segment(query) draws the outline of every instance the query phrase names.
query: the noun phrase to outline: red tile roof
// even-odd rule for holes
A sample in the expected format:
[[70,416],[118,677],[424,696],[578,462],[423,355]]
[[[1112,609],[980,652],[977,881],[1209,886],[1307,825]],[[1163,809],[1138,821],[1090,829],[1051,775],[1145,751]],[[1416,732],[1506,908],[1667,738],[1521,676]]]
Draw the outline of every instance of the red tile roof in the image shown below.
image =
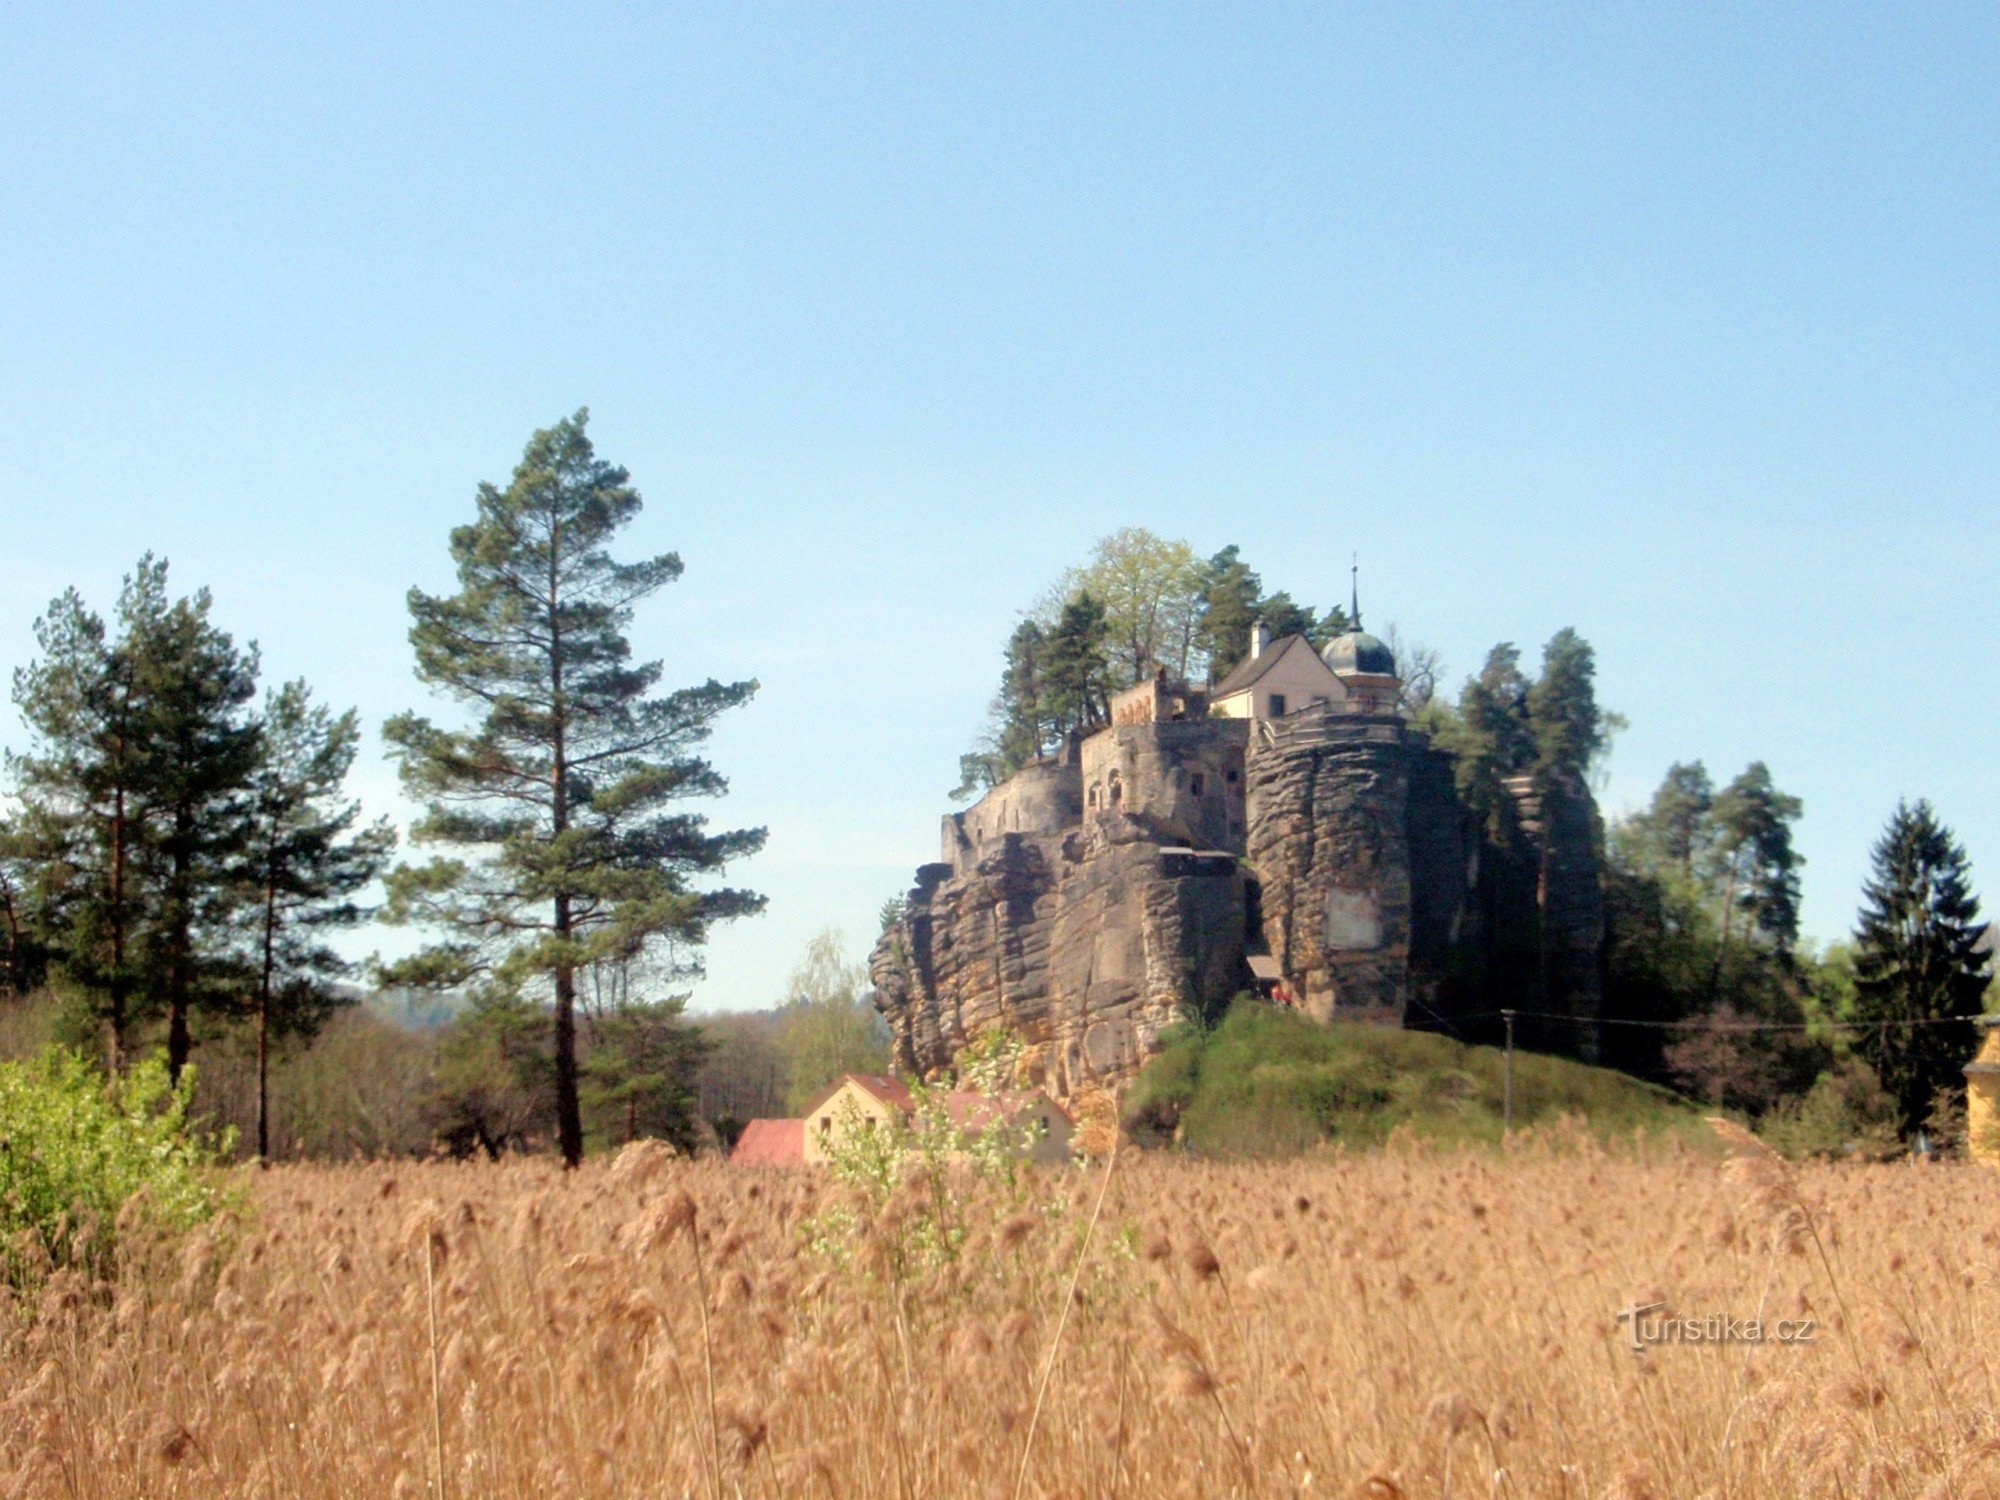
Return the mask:
[[731,1165],[763,1165],[784,1166],[804,1164],[804,1119],[754,1119],[746,1125],[729,1158]]

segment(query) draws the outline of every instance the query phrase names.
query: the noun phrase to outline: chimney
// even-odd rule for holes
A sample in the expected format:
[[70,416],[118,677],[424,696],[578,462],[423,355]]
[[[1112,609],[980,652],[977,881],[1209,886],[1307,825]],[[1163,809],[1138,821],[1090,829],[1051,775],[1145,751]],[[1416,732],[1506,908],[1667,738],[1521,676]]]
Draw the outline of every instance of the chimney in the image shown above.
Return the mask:
[[1255,660],[1271,645],[1271,628],[1265,620],[1259,619],[1252,624],[1250,635],[1249,650],[1250,659]]

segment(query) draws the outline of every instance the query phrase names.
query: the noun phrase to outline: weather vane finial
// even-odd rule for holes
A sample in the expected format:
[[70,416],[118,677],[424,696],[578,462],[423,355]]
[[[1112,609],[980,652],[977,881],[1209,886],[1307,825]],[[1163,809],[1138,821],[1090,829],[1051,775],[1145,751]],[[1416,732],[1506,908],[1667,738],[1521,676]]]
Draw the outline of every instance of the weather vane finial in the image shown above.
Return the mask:
[[1352,577],[1351,610],[1352,629],[1358,632],[1361,628],[1361,619],[1358,601],[1358,550],[1353,554]]

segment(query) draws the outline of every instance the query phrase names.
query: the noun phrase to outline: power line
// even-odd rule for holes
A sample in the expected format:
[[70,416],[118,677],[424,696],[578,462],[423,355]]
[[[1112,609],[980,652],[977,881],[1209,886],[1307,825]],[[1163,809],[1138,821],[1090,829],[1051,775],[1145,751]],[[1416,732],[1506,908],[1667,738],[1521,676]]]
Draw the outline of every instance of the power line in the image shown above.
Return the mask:
[[[1727,1032],[1786,1032],[1797,1033],[1832,1030],[1863,1032],[1881,1029],[1976,1024],[1981,1017],[1965,1017],[1884,1019],[1876,1022],[1827,1020],[1805,1023],[1755,1022],[1721,1022],[1698,1018],[1674,1021],[1582,1016],[1514,1010],[1513,1017],[1583,1026],[1620,1026],[1667,1030],[1695,1028]],[[1416,1001],[1432,1017],[1455,1032],[1459,1026],[1478,1020],[1504,1018],[1509,1012],[1496,1010],[1449,1018]]]

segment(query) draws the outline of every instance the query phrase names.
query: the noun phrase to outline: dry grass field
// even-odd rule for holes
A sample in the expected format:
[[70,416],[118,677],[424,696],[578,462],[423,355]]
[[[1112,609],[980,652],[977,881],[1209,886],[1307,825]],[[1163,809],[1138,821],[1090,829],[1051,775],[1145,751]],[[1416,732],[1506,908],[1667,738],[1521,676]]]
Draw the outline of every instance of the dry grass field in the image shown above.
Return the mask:
[[[1785,1168],[1769,1158],[1604,1152],[1579,1139],[1519,1145],[1512,1153],[1395,1151],[1302,1164],[1221,1167],[1124,1154],[1091,1230],[1104,1167],[971,1185],[949,1206],[972,1230],[955,1257],[940,1261],[913,1230],[939,1202],[912,1187],[844,1236],[837,1226],[848,1191],[818,1177],[630,1157],[565,1175],[548,1163],[291,1168],[251,1176],[240,1221],[130,1270],[116,1293],[56,1277],[33,1310],[0,1317],[0,1491],[9,1496],[1175,1496],[1974,1496],[2000,1493],[2000,1174],[1950,1167]],[[1815,1320],[1811,1342],[1629,1345],[1617,1309],[1657,1301],[1666,1313]]]

